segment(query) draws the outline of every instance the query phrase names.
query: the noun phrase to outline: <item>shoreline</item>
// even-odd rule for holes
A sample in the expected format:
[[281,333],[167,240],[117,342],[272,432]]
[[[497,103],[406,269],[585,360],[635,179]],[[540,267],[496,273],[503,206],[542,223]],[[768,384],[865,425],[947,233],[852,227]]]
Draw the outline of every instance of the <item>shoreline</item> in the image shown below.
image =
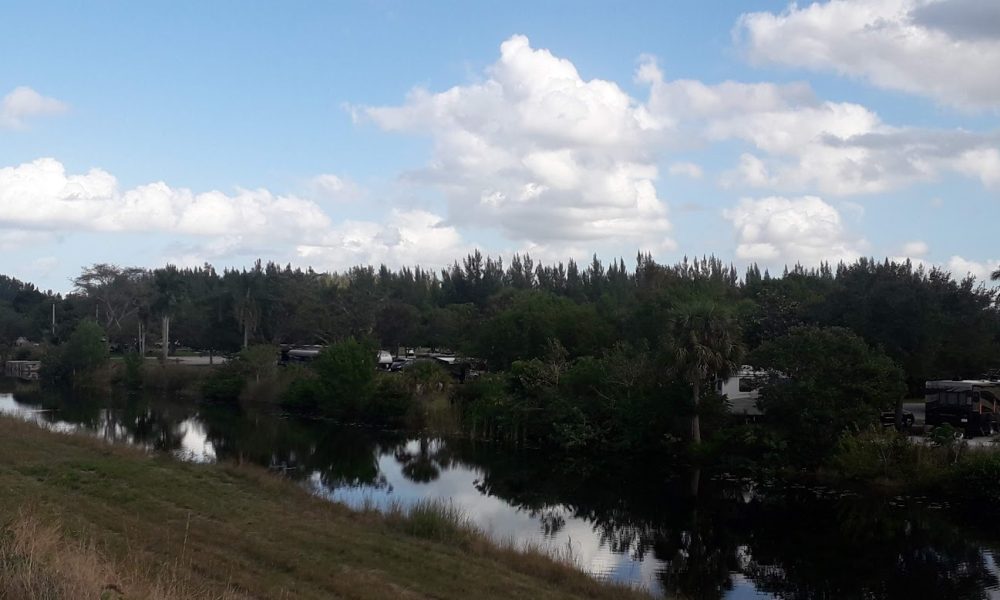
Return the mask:
[[[461,514],[428,504],[384,514],[354,510],[313,496],[305,490],[256,466],[188,463],[80,435],[52,432],[9,417],[0,417],[0,485],[6,500],[0,511],[5,540],[18,540],[17,532],[33,528],[49,541],[50,559],[59,564],[90,564],[86,572],[104,572],[106,581],[90,580],[91,586],[114,585],[128,597],[330,597],[377,598],[420,597],[649,598],[644,591],[595,579],[563,560],[497,541],[469,525]],[[73,572],[53,568],[36,576],[63,577],[62,584],[76,583]],[[103,587],[87,591],[96,598]]]

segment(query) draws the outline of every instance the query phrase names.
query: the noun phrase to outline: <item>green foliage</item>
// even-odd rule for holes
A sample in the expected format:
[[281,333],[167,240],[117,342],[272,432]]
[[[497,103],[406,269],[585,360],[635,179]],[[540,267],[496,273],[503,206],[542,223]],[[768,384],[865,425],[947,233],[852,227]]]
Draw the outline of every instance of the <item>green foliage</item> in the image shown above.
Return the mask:
[[376,365],[374,348],[352,338],[327,346],[310,366],[316,373],[323,388],[323,393],[320,400],[319,410],[329,416],[348,418],[360,412],[362,407],[372,395]]
[[79,383],[89,379],[108,363],[109,355],[102,328],[93,321],[85,320],[78,325],[65,344],[50,349],[43,361],[42,377],[46,380]]
[[571,300],[548,292],[531,290],[510,292],[497,296],[492,303],[492,314],[480,325],[477,337],[477,352],[496,368],[506,368],[515,361],[544,356],[550,340],[558,340],[567,350],[571,356],[594,354],[610,340],[609,326],[601,320],[594,305],[581,305]]
[[376,375],[374,349],[369,345],[350,338],[325,348],[303,375],[294,379],[282,395],[281,402],[286,409],[296,412],[316,414],[346,422],[386,425],[401,424],[411,409],[412,395],[401,377],[395,374]]
[[240,369],[245,372],[247,376],[257,382],[275,375],[279,353],[277,347],[268,345],[252,345],[240,351],[236,359]]
[[204,399],[215,402],[234,403],[238,401],[247,381],[247,371],[245,365],[238,359],[216,366],[212,371],[203,381],[201,387],[201,394]]
[[13,360],[38,360],[42,357],[42,353],[37,348],[30,346],[23,346],[15,349],[13,353]]
[[239,399],[248,382],[252,380],[256,383],[266,380],[273,380],[276,376],[278,350],[274,347],[265,345],[254,345],[243,350],[235,357],[214,368],[201,384],[201,392],[204,399],[217,402],[236,403]]
[[551,342],[544,358],[515,362],[508,373],[484,376],[453,388],[452,401],[459,409],[466,426],[474,436],[533,446],[545,446],[578,454],[670,454],[676,450],[676,417],[685,401],[685,387],[671,384],[664,385],[663,372],[646,349],[617,344],[600,358],[584,357],[571,360],[559,343]]
[[743,353],[739,327],[731,307],[713,300],[698,299],[681,304],[673,310],[668,326],[667,344],[673,354],[670,368],[684,381],[694,385],[716,377],[726,377],[736,369]]
[[761,404],[767,415],[768,421],[787,441],[793,462],[805,465],[818,465],[829,458],[842,434],[863,429],[876,422],[881,409],[890,406],[905,393],[902,370],[882,352],[871,348],[858,336],[843,328],[796,327],[783,337],[766,342],[752,354],[750,362],[775,374],[761,392]]
[[892,477],[900,478],[913,475],[916,464],[915,458],[918,450],[905,436],[893,428],[874,425],[855,433],[844,434],[838,444],[832,462],[833,467],[837,469],[845,476],[852,479],[868,479]]
[[402,378],[407,388],[418,395],[439,389],[445,390],[452,381],[452,377],[444,367],[435,360],[425,360],[421,359],[408,364],[402,371]]
[[321,381],[312,374],[304,375],[293,380],[282,396],[281,401],[282,406],[291,412],[306,414],[320,412],[320,407],[325,395],[326,391]]
[[123,362],[125,371],[124,376],[124,382],[127,389],[132,390],[136,390],[143,387],[144,379],[144,367],[145,359],[136,352],[127,352],[123,358]]
[[713,459],[715,464],[733,473],[755,472],[782,469],[788,462],[787,442],[771,428],[757,424],[732,424],[728,427],[720,428],[704,442],[702,451],[705,456]]
[[376,378],[373,393],[364,407],[362,413],[362,420],[370,423],[384,425],[401,425],[414,407],[413,395],[407,385],[396,374],[379,374]]
[[[246,340],[262,342],[243,351],[231,370],[147,369],[146,388],[191,386],[195,377],[212,375],[205,392],[216,399],[279,396],[287,407],[353,422],[381,420],[402,412],[402,387],[428,389],[451,380],[440,372],[412,372],[391,380],[375,379],[374,348],[357,342],[329,343],[347,337],[376,340],[387,347],[425,345],[483,359],[495,374],[449,388],[464,424],[478,436],[574,450],[670,455],[696,415],[705,439],[700,454],[738,462],[790,462],[811,467],[831,459],[845,432],[865,431],[879,411],[898,399],[899,368],[912,394],[928,379],[977,376],[1000,366],[1000,317],[994,288],[902,262],[864,260],[814,269],[792,268],[775,277],[752,264],[742,282],[733,267],[712,256],[666,265],[640,253],[632,270],[621,260],[543,265],[524,254],[506,262],[474,252],[440,272],[359,265],[341,273],[321,273],[258,261],[248,269],[217,271],[213,267],[145,269],[96,264],[83,270],[74,293],[63,297],[0,275],[0,339],[10,344],[18,335],[57,343],[44,360],[46,377],[70,379],[74,369],[90,368],[70,355],[69,332],[97,311],[108,343],[123,348],[160,337],[168,315],[171,339],[198,350],[237,352]],[[764,390],[769,422],[750,427],[731,424],[708,383],[738,364],[741,345],[758,351],[753,355],[786,376]],[[280,344],[325,344],[331,349],[306,370],[273,371],[274,348]],[[957,444],[951,462],[960,462],[961,444]],[[54,333],[50,322],[54,306],[57,322]]]
[[101,327],[94,322],[88,320],[79,324],[67,342],[63,356],[67,366],[75,372],[92,372],[105,365],[109,358],[107,345],[104,340],[104,332]]
[[726,377],[736,370],[743,354],[743,348],[740,338],[740,330],[733,310],[725,304],[713,300],[699,299],[683,303],[675,308],[668,323],[666,339],[671,355],[670,369],[679,379],[690,386],[692,394],[691,437],[695,444],[701,443],[700,406],[701,391],[707,382]]
[[951,448],[960,443],[961,444],[962,432],[948,423],[934,427],[931,431],[928,437],[934,445],[938,447]]
[[994,505],[1000,501],[1000,451],[992,449],[987,451],[971,451],[965,454],[963,459],[957,464],[951,483],[953,488],[967,499]]

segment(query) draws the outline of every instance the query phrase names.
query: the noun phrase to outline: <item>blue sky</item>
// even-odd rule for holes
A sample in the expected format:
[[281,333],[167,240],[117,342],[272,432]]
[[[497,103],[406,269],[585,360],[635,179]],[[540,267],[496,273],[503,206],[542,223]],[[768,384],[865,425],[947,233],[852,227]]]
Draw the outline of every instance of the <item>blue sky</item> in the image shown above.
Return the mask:
[[712,252],[741,266],[753,261],[779,270],[785,263],[849,260],[861,255],[903,257],[983,277],[1000,259],[987,224],[1000,218],[1000,80],[1000,10],[975,0],[831,0],[792,8],[780,2],[650,3],[289,2],[5,2],[0,14],[0,271],[64,292],[81,267],[92,263],[245,266],[258,257],[330,271],[362,263],[443,265],[476,247],[492,253],[528,252],[544,261],[624,256],[629,263],[640,248],[665,261]]

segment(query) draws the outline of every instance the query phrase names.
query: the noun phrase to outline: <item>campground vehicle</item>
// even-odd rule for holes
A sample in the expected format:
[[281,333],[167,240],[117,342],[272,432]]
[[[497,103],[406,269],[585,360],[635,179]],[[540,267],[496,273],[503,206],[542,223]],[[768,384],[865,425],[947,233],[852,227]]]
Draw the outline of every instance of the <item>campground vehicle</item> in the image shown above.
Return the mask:
[[[889,426],[894,426],[896,414],[895,411],[884,411],[880,413],[880,421],[882,425]],[[902,427],[909,428],[913,426],[915,422],[915,415],[911,412],[903,410],[901,423]]]
[[1000,401],[1000,381],[986,380],[938,380],[926,382],[925,409],[925,421],[928,425],[935,426],[947,423],[964,431],[967,437],[990,435],[1000,429],[998,418],[998,401]]
[[770,376],[766,371],[757,370],[750,366],[744,365],[736,373],[725,379],[717,379],[715,383],[716,392],[727,397],[728,413],[750,420],[759,419],[763,414],[757,404],[760,397],[760,389],[767,384]]

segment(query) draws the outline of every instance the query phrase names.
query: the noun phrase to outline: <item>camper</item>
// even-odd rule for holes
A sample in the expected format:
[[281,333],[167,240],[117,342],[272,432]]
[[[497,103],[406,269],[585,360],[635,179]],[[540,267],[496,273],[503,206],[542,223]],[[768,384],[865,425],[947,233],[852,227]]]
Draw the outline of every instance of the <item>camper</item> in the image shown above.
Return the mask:
[[736,374],[725,379],[717,379],[716,384],[716,391],[721,395],[725,395],[727,399],[730,413],[752,419],[762,417],[762,412],[756,404],[760,396],[760,390],[768,381],[768,372],[756,370],[749,366],[742,366]]
[[1000,381],[990,380],[938,380],[926,382],[925,403],[925,420],[928,425],[935,426],[947,423],[963,430],[966,436],[990,435],[999,429],[998,414],[1000,395]]

